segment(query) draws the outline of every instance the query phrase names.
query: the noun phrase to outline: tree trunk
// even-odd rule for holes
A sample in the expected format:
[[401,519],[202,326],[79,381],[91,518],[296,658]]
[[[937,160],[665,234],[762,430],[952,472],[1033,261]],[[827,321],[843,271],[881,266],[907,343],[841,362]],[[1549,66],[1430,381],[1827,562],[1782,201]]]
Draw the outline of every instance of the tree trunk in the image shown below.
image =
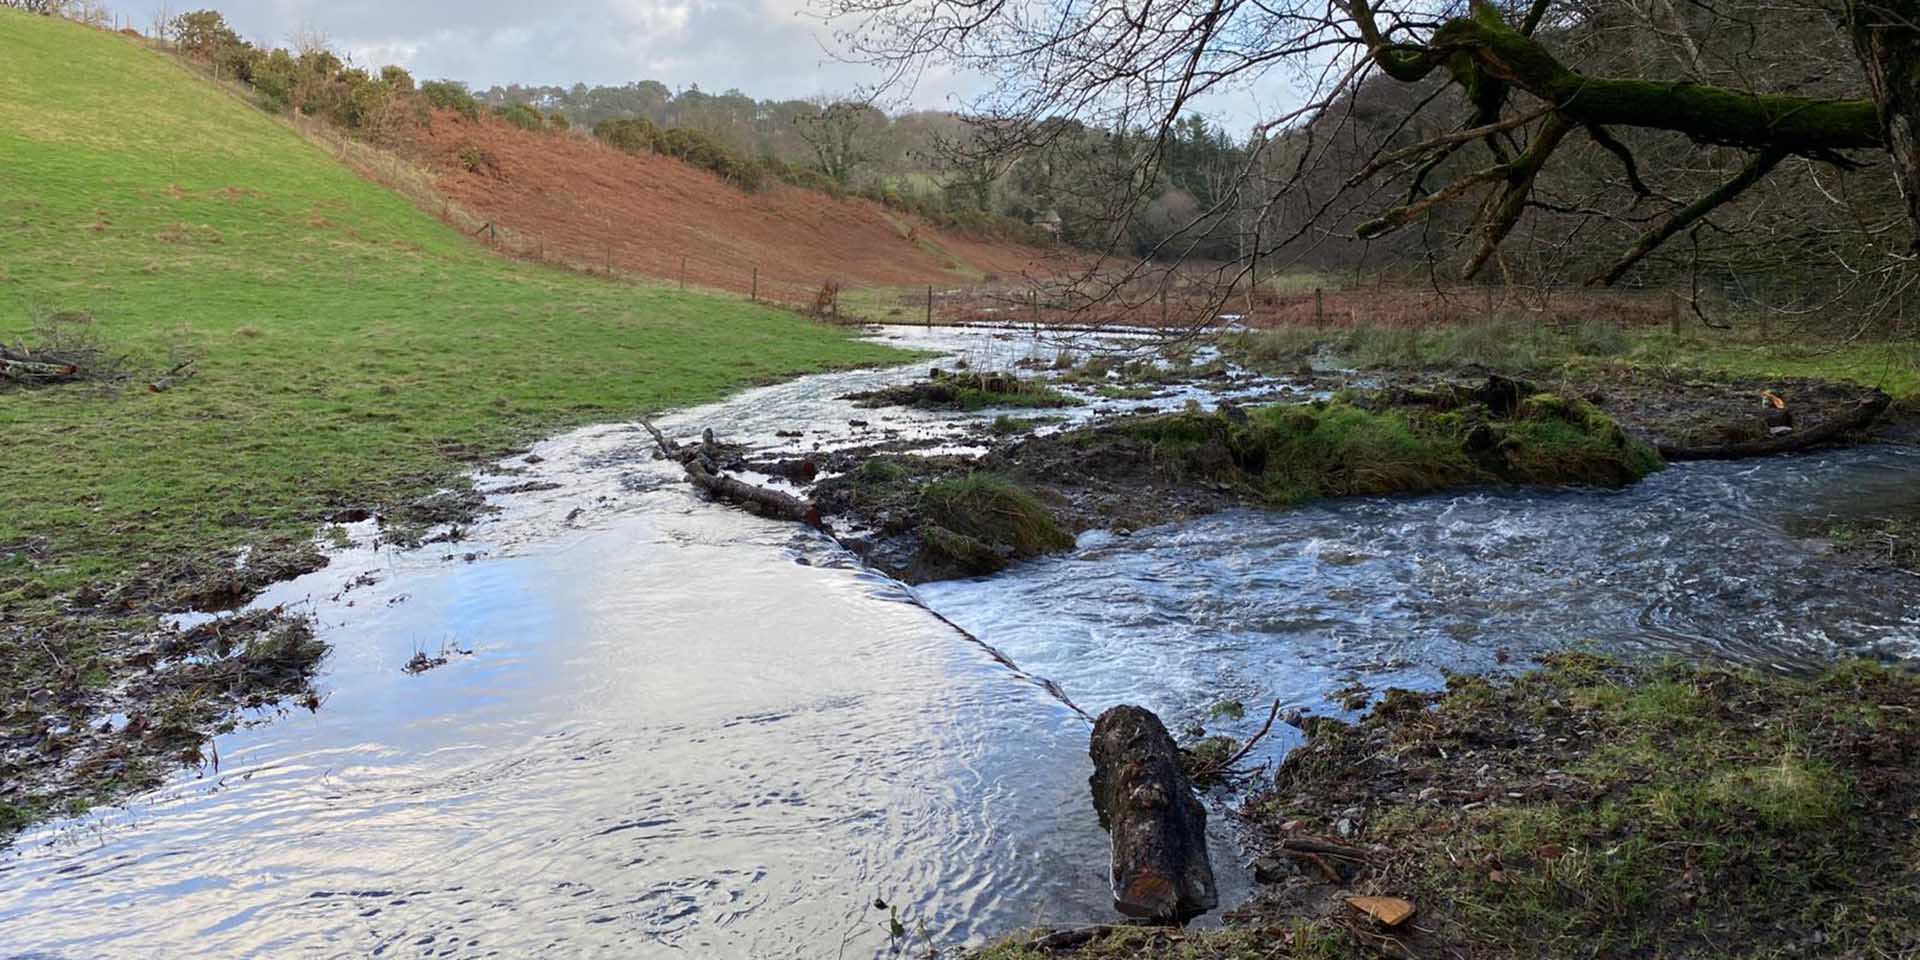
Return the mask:
[[1116,909],[1127,916],[1181,923],[1218,906],[1217,889],[1206,846],[1206,814],[1183,767],[1179,749],[1156,715],[1142,707],[1123,705],[1106,710],[1095,723],[1089,748],[1095,769],[1090,781],[1096,811],[1111,837],[1111,880]]
[[1920,130],[1915,129],[1920,122],[1920,0],[1853,0],[1848,4],[1849,30],[1866,77],[1898,183],[1905,198],[1911,223],[1916,227],[1911,246],[1920,251]]

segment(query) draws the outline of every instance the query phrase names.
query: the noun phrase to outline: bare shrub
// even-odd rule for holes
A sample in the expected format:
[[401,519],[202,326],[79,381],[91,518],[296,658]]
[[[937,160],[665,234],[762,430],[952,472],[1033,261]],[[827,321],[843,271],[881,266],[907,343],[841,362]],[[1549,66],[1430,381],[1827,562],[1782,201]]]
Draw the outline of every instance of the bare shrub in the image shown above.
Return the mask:
[[205,352],[190,327],[180,326],[167,348],[165,361],[158,365],[141,364],[132,355],[110,348],[101,337],[93,316],[87,312],[36,310],[30,335],[11,345],[0,342],[0,391],[66,384],[88,384],[105,393],[116,393],[131,383],[143,383],[158,391],[190,377],[194,366]]
[[841,291],[841,284],[836,280],[826,280],[815,294],[811,309],[812,315],[818,318],[828,318],[839,319],[838,302]]

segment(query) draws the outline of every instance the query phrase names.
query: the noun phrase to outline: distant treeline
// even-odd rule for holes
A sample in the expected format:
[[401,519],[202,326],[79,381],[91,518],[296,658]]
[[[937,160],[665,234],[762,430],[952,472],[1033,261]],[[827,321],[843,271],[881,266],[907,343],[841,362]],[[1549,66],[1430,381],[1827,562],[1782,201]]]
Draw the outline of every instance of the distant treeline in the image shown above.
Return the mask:
[[[216,10],[197,10],[165,20],[160,31],[173,49],[221,79],[246,84],[266,109],[321,119],[358,137],[398,147],[440,110],[474,122],[486,115],[519,128],[549,134],[592,135],[622,151],[660,153],[709,170],[748,192],[778,184],[865,198],[957,231],[1034,242],[1055,240],[1086,249],[1226,259],[1241,255],[1241,219],[1229,191],[1234,171],[1245,165],[1249,147],[1198,117],[1183,119],[1164,142],[1141,131],[1113,133],[1078,127],[1053,131],[1044,149],[983,151],[983,126],[952,112],[916,111],[891,116],[869,104],[850,99],[756,100],[734,89],[715,96],[693,87],[678,93],[653,80],[612,87],[496,87],[476,94],[455,80],[418,81],[399,65],[371,69],[349,63],[317,36],[297,39],[292,49],[260,47],[240,37]],[[1161,159],[1145,181],[1127,162],[1144,150],[1155,150]],[[477,149],[468,166],[487,165]]]
[[[1238,217],[1217,212],[1233,205],[1228,189],[1249,159],[1247,144],[1197,115],[1181,119],[1163,144],[1143,130],[1115,133],[1079,127],[1048,132],[1046,146],[985,154],[981,126],[956,112],[915,111],[889,115],[865,102],[826,98],[783,100],[756,99],[734,88],[715,95],[693,86],[677,93],[656,80],[614,86],[494,86],[476,96],[492,107],[521,106],[566,117],[622,145],[650,141],[654,150],[685,156],[715,144],[739,156],[757,158],[764,174],[808,186],[836,186],[932,217],[976,224],[1007,219],[1035,225],[1076,246],[1140,254],[1177,252],[1217,260],[1239,255]],[[1152,181],[1124,189],[1137,176],[1116,170],[1111,160],[1153,148],[1160,154]],[[698,134],[700,148],[661,142],[668,134]],[[722,172],[738,182],[755,176]]]

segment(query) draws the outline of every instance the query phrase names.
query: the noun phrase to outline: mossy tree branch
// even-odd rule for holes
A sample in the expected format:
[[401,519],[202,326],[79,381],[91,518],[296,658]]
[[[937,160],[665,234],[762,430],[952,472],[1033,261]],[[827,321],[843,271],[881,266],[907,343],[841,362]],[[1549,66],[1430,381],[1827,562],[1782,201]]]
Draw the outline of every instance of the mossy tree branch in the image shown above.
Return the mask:
[[[1756,155],[1739,176],[1676,213],[1669,221],[1643,235],[1619,262],[1592,282],[1612,283],[1671,236],[1759,181],[1785,156],[1798,154],[1833,163],[1848,162],[1838,151],[1886,147],[1893,150],[1915,223],[1920,223],[1920,141],[1901,106],[1890,110],[1886,104],[1903,93],[1920,112],[1920,55],[1911,66],[1900,58],[1915,51],[1914,23],[1920,22],[1920,0],[1880,0],[1901,9],[1869,29],[1859,27],[1861,13],[1854,13],[1856,45],[1865,60],[1877,56],[1901,69],[1868,70],[1875,81],[1875,99],[1835,99],[1761,94],[1709,85],[1651,80],[1592,77],[1568,68],[1532,36],[1545,10],[1538,2],[1529,7],[1522,27],[1516,30],[1492,4],[1474,0],[1470,14],[1442,23],[1421,46],[1388,41],[1366,0],[1348,0],[1347,10],[1376,65],[1403,83],[1421,80],[1442,64],[1475,106],[1474,127],[1494,128],[1512,90],[1522,91],[1548,104],[1550,117],[1525,153],[1511,160],[1490,134],[1487,141],[1500,163],[1465,177],[1429,196],[1360,225],[1357,234],[1366,238],[1400,227],[1479,184],[1505,179],[1506,187],[1487,207],[1482,241],[1463,271],[1470,278],[1486,264],[1523,214],[1536,176],[1567,133],[1580,126],[1592,131],[1595,142],[1622,159],[1636,195],[1649,195],[1629,152],[1604,130],[1610,126],[1673,131],[1699,142],[1749,149]],[[1901,168],[1903,148],[1912,162]]]

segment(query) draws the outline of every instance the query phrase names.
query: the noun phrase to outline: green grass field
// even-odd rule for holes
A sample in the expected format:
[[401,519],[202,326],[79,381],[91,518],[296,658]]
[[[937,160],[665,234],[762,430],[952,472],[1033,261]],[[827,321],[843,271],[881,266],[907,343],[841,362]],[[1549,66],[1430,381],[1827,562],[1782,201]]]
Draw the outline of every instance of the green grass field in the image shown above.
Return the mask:
[[809,370],[885,361],[900,355],[793,316],[720,297],[602,281],[499,259],[387,190],[359,179],[289,128],[135,41],[67,22],[0,10],[0,342],[30,341],[36,315],[81,310],[104,345],[160,367],[183,348],[201,352],[198,377],[164,394],[135,387],[107,397],[85,386],[0,393],[0,432],[7,440],[5,483],[0,485],[0,559],[21,541],[44,543],[40,560],[0,560],[0,579],[30,577],[55,590],[121,574],[143,559],[231,548],[268,537],[305,536],[326,513],[344,505],[394,503],[440,484],[464,462],[566,426],[712,399],[745,384]]
[[1699,329],[1679,335],[1659,327],[1626,330],[1601,321],[1561,329],[1518,318],[1507,317],[1467,324],[1418,328],[1367,326],[1333,328],[1285,327],[1226,337],[1223,345],[1239,363],[1283,372],[1297,369],[1305,358],[1323,350],[1343,362],[1366,368],[1427,368],[1477,365],[1518,372],[1537,372],[1614,365],[1682,370],[1736,378],[1803,377],[1848,381],[1884,390],[1905,406],[1920,403],[1920,343],[1908,338],[1843,340],[1806,333],[1770,335],[1753,326],[1727,331]]

